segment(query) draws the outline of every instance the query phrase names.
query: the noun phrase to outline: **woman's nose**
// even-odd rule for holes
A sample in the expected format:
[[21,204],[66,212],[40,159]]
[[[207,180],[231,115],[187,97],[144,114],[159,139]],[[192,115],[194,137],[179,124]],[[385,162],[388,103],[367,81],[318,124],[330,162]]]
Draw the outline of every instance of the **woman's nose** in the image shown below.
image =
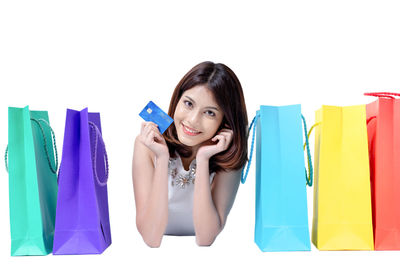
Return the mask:
[[199,121],[200,112],[196,111],[191,111],[189,115],[188,113],[189,117],[188,120],[191,124],[191,126],[195,128],[198,125]]

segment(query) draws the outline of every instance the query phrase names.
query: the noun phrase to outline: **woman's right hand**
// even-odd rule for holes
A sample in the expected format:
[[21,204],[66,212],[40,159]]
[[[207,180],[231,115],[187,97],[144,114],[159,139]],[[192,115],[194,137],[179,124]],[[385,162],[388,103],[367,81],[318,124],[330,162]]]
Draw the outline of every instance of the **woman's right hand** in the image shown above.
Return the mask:
[[143,122],[141,126],[141,131],[138,137],[139,137],[140,142],[144,144],[147,147],[155,154],[157,158],[161,158],[164,157],[169,158],[169,152],[168,147],[164,138],[159,131],[159,130],[156,124],[152,122]]

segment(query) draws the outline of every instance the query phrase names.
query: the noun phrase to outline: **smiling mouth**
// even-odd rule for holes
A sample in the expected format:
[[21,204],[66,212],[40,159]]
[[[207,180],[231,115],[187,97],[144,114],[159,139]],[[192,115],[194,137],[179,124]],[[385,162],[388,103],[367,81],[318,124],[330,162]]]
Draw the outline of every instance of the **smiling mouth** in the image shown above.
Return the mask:
[[200,134],[201,132],[194,129],[186,126],[182,123],[181,125],[182,125],[183,132],[188,135],[193,136]]

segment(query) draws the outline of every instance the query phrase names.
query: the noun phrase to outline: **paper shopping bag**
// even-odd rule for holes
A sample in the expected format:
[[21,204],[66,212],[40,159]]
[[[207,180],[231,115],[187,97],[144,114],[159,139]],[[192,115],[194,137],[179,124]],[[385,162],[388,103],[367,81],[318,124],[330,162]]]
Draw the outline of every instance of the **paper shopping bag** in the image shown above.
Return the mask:
[[256,207],[255,230],[255,242],[262,251],[310,251],[310,245],[306,190],[307,179],[304,162],[302,121],[301,108],[300,104],[280,107],[270,106],[261,106],[253,122],[256,126],[257,137],[256,146]]
[[54,151],[55,147],[55,137],[49,124],[49,120],[47,111],[30,111],[28,105],[24,108],[18,108],[10,107],[8,110],[8,155],[6,154],[8,160],[9,186],[10,227],[11,235],[11,256],[30,255],[47,255],[52,251],[56,208],[57,192],[57,159]]
[[370,164],[372,191],[372,202],[375,248],[377,250],[400,250],[400,99],[395,97],[400,95],[393,93],[369,93],[365,95],[380,97],[376,100],[366,106],[370,157]]
[[312,241],[319,250],[373,250],[373,240],[370,185],[369,174],[368,143],[367,135],[365,105],[344,107],[324,106],[316,112],[316,122],[320,124],[316,127],[315,140],[315,162],[314,211],[312,237]]
[[62,158],[59,175],[59,189],[54,240],[54,254],[98,254],[103,252],[111,243],[107,190],[108,168],[107,156],[101,133],[100,113],[89,113],[87,108],[81,111],[67,110]]

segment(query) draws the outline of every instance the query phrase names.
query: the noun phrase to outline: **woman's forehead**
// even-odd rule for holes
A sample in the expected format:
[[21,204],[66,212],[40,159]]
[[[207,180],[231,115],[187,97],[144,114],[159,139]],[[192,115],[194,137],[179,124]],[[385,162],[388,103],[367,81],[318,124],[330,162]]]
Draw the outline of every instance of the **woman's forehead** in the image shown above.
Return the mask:
[[218,107],[218,105],[215,99],[213,92],[203,85],[199,85],[187,90],[183,93],[182,98],[188,98],[193,101],[197,104],[200,105],[209,106],[213,106]]

